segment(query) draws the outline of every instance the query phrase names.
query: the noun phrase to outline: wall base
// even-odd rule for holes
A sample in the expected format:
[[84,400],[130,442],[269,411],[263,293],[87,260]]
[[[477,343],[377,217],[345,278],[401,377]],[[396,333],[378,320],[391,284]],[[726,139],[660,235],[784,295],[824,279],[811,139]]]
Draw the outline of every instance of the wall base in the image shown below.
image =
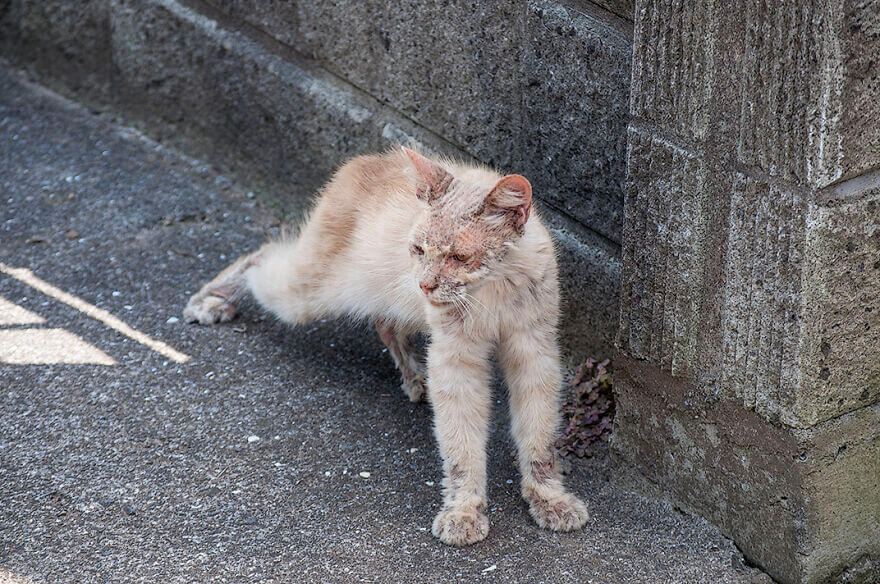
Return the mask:
[[880,581],[880,424],[880,406],[866,407],[807,429],[795,429],[770,422],[733,400],[708,398],[692,382],[672,376],[646,363],[619,356],[616,361],[615,386],[618,413],[613,434],[612,455],[617,480],[635,487],[650,496],[668,499],[675,506],[705,517],[735,541],[746,556],[784,584],[809,584],[823,582],[858,582],[866,584]]

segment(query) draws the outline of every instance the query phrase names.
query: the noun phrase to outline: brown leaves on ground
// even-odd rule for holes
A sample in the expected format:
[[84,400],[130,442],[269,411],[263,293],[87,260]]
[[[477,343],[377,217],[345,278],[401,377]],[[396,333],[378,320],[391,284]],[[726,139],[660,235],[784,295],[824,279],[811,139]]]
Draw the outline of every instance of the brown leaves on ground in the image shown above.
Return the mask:
[[565,426],[556,443],[557,447],[563,455],[573,454],[579,457],[586,457],[588,446],[597,440],[608,440],[612,431],[615,408],[609,359],[598,362],[592,358],[576,368],[562,409]]

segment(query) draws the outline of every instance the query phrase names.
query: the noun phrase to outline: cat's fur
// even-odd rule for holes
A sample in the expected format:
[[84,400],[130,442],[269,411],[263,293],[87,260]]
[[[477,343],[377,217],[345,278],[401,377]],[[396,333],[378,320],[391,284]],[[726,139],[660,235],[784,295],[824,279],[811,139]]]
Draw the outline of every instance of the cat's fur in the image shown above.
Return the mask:
[[[495,350],[508,384],[512,426],[522,478],[521,491],[537,524],[555,530],[577,530],[588,520],[587,506],[564,489],[553,444],[557,429],[560,368],[557,344],[558,292],[556,260],[552,240],[532,207],[531,186],[524,177],[448,161],[435,161],[406,148],[379,155],[357,157],[346,163],[324,187],[311,214],[297,237],[268,243],[258,251],[233,263],[191,298],[183,314],[187,320],[210,324],[231,319],[242,296],[249,290],[259,303],[290,324],[300,324],[323,316],[348,315],[374,319],[380,335],[401,372],[405,394],[415,402],[427,395],[434,409],[436,435],[444,465],[444,504],[433,523],[432,533],[447,544],[464,545],[482,540],[489,533],[486,506],[486,450],[490,410],[490,355]],[[407,338],[418,330],[430,333],[426,375]]]

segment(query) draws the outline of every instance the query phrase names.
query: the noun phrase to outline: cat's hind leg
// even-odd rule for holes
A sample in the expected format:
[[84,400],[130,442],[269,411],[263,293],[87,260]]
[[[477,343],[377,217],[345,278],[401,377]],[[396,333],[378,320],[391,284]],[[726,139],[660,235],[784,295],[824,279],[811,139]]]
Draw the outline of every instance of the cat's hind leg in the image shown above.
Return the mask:
[[393,323],[379,316],[374,323],[381,339],[387,348],[402,377],[402,389],[411,402],[423,401],[426,393],[426,387],[424,367],[419,358],[413,346],[407,333],[395,327]]
[[204,325],[230,321],[237,313],[238,303],[245,294],[248,288],[245,276],[247,270],[259,264],[261,257],[260,251],[241,257],[226,268],[191,297],[183,312],[185,322],[197,322]]
[[518,449],[518,457],[521,474],[521,492],[529,507],[530,514],[541,527],[561,531],[569,531],[581,528],[589,518],[587,506],[564,487],[554,442],[558,429],[559,405],[558,396],[561,385],[561,375],[554,327],[538,325],[531,329],[515,331],[500,342],[498,355],[509,389],[512,430]]

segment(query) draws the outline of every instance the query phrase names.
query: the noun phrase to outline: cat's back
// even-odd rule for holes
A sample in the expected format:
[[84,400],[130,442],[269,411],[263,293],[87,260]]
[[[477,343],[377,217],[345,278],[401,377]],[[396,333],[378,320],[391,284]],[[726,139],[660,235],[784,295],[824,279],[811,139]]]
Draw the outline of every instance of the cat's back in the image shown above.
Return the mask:
[[415,210],[419,207],[418,202],[413,195],[417,186],[417,177],[405,156],[398,148],[387,153],[358,156],[346,162],[336,173],[322,191],[318,203],[318,208],[325,208],[337,217],[353,219],[371,215],[386,205],[403,206]]
[[[411,162],[401,148],[395,148],[384,153],[358,156],[347,161],[335,174],[320,193],[319,205],[330,207],[338,213],[362,216],[385,212],[385,207],[403,208],[415,211],[423,208],[415,194],[420,185],[420,180]],[[450,169],[457,178],[488,189],[502,177],[499,173],[487,167],[443,159],[432,159],[438,164]]]
[[295,255],[312,268],[307,278],[316,283],[322,303],[331,312],[369,316],[383,315],[397,321],[420,322],[423,318],[420,291],[407,277],[409,269],[408,235],[415,219],[425,208],[415,195],[418,185],[417,176],[404,154],[397,150],[381,154],[358,156],[344,163],[320,192],[313,211],[295,243]]
[[415,216],[420,210],[420,203],[413,194],[417,187],[416,175],[400,151],[389,151],[381,154],[365,155],[352,158],[340,167],[319,193],[308,220],[301,229],[298,246],[301,251],[310,255],[319,264],[329,264],[341,258],[362,257],[366,247],[373,247],[377,244],[394,245],[395,241],[376,241],[390,237],[395,240],[408,231]]

